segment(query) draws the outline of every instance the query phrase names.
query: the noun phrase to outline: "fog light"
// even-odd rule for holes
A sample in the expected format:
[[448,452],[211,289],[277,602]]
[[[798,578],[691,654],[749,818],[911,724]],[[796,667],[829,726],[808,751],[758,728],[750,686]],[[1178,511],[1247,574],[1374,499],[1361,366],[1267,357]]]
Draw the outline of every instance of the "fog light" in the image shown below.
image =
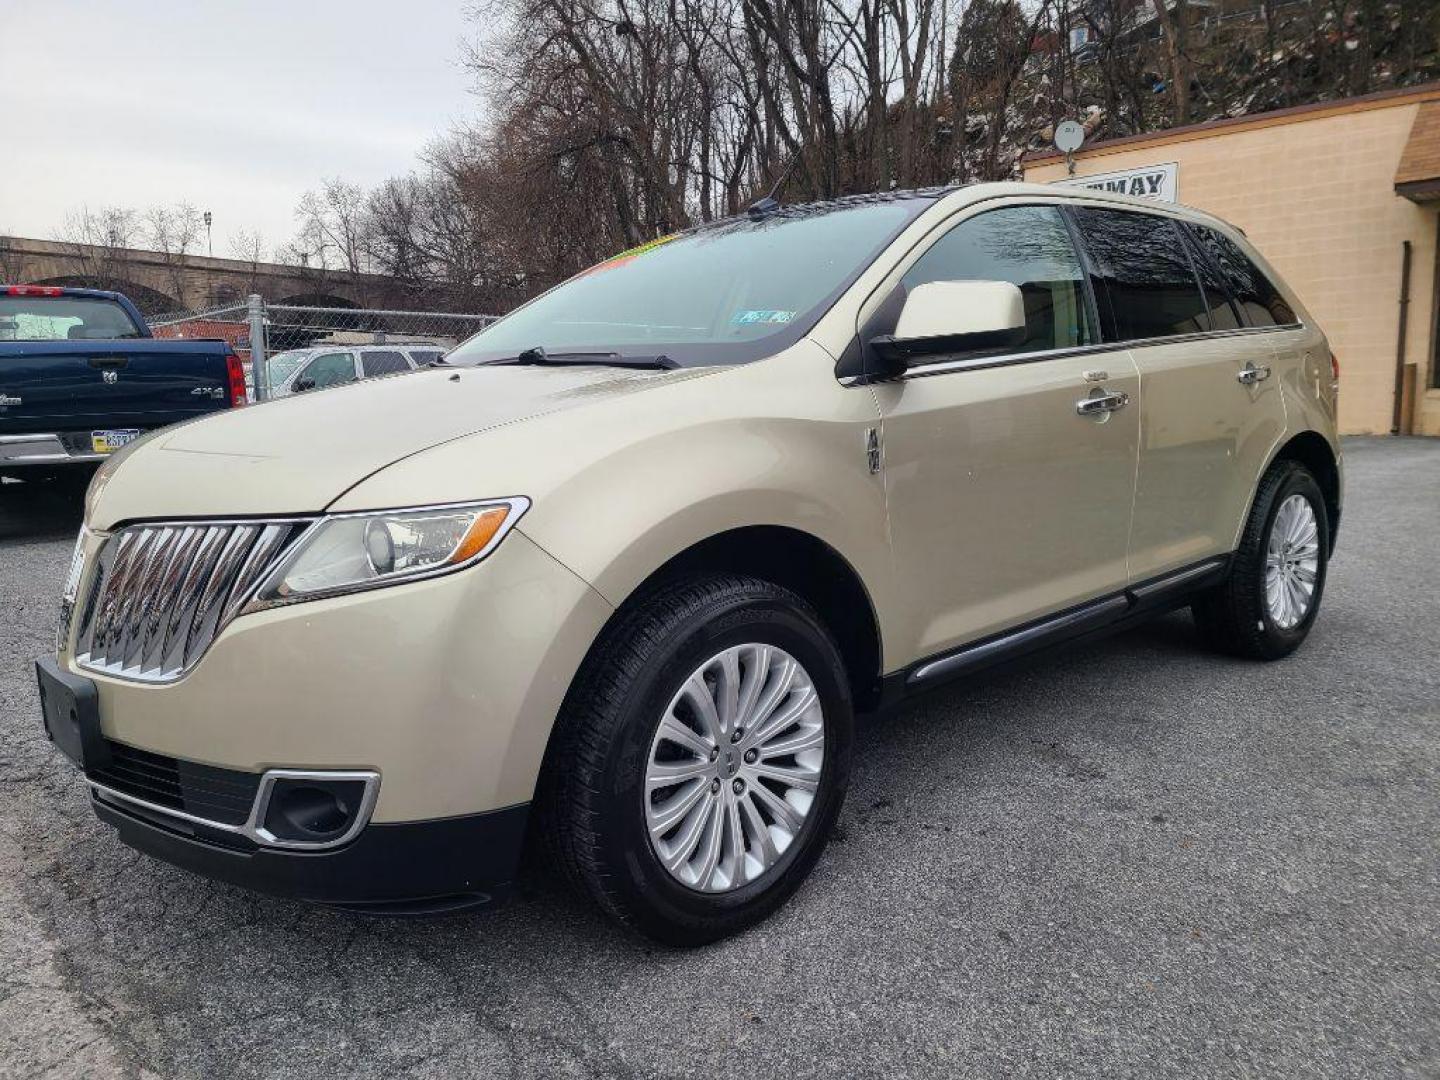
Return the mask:
[[271,790],[263,824],[264,830],[278,840],[297,842],[322,842],[342,836],[351,826],[359,812],[365,789],[364,782],[357,780],[330,780],[314,777],[276,779]]

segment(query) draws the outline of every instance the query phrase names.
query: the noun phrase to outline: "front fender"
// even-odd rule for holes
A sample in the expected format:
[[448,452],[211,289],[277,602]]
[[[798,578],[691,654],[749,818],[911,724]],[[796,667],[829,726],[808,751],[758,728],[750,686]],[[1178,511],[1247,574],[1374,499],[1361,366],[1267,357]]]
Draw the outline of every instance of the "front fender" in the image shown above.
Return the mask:
[[878,408],[868,387],[842,387],[833,376],[834,357],[812,342],[804,341],[773,358],[736,367],[708,369],[645,394],[599,398],[588,406],[539,417],[446,444],[399,462],[349,492],[335,509],[526,495],[533,503],[518,529],[617,606],[658,569],[692,545],[733,529],[761,525],[788,527],[810,535],[830,546],[858,572],[882,617],[882,641],[887,638],[884,613],[892,611],[893,577],[882,476],[870,473],[866,456],[866,432],[879,426]]

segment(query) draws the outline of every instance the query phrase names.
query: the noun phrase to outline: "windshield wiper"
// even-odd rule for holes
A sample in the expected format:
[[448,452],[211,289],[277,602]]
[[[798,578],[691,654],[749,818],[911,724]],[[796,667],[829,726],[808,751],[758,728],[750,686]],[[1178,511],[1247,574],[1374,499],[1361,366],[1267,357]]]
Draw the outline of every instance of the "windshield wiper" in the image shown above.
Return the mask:
[[671,370],[681,366],[668,356],[661,354],[650,356],[628,356],[612,351],[583,351],[547,352],[542,345],[524,350],[514,357],[491,362],[496,365],[543,366],[607,366],[623,368]]

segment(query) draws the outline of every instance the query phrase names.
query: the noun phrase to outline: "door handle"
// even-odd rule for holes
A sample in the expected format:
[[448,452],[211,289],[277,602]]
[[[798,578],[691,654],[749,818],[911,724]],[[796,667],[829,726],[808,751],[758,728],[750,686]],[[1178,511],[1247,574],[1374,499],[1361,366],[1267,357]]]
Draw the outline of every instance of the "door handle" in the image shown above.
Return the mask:
[[1247,361],[1246,366],[1237,373],[1237,380],[1242,384],[1252,385],[1269,378],[1271,374],[1271,368],[1267,365],[1256,365],[1252,362]]
[[1087,416],[1112,412],[1124,407],[1129,403],[1129,395],[1122,391],[1108,391],[1095,396],[1083,398],[1076,402],[1076,411],[1078,415]]

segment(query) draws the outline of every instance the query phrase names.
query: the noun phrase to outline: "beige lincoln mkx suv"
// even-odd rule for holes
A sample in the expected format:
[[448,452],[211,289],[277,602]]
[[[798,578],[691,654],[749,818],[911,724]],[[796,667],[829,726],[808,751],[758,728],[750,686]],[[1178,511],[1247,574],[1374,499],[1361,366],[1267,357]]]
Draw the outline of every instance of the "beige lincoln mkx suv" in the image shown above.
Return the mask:
[[130,845],[200,873],[281,895],[371,910],[424,911],[480,904],[505,894],[529,838],[610,914],[664,942],[702,943],[752,924],[786,900],[819,858],[846,791],[854,715],[1044,647],[1189,605],[1207,642],[1247,657],[1275,660],[1298,647],[1316,618],[1342,501],[1335,362],[1319,329],[1238,231],[1200,212],[1087,191],[1004,183],[755,209],[627,252],[568,281],[471,338],[435,367],[249,408],[160,431],[123,450],[96,475],[63,599],[57,656],[37,662],[47,731],[83,771],[97,813]]

